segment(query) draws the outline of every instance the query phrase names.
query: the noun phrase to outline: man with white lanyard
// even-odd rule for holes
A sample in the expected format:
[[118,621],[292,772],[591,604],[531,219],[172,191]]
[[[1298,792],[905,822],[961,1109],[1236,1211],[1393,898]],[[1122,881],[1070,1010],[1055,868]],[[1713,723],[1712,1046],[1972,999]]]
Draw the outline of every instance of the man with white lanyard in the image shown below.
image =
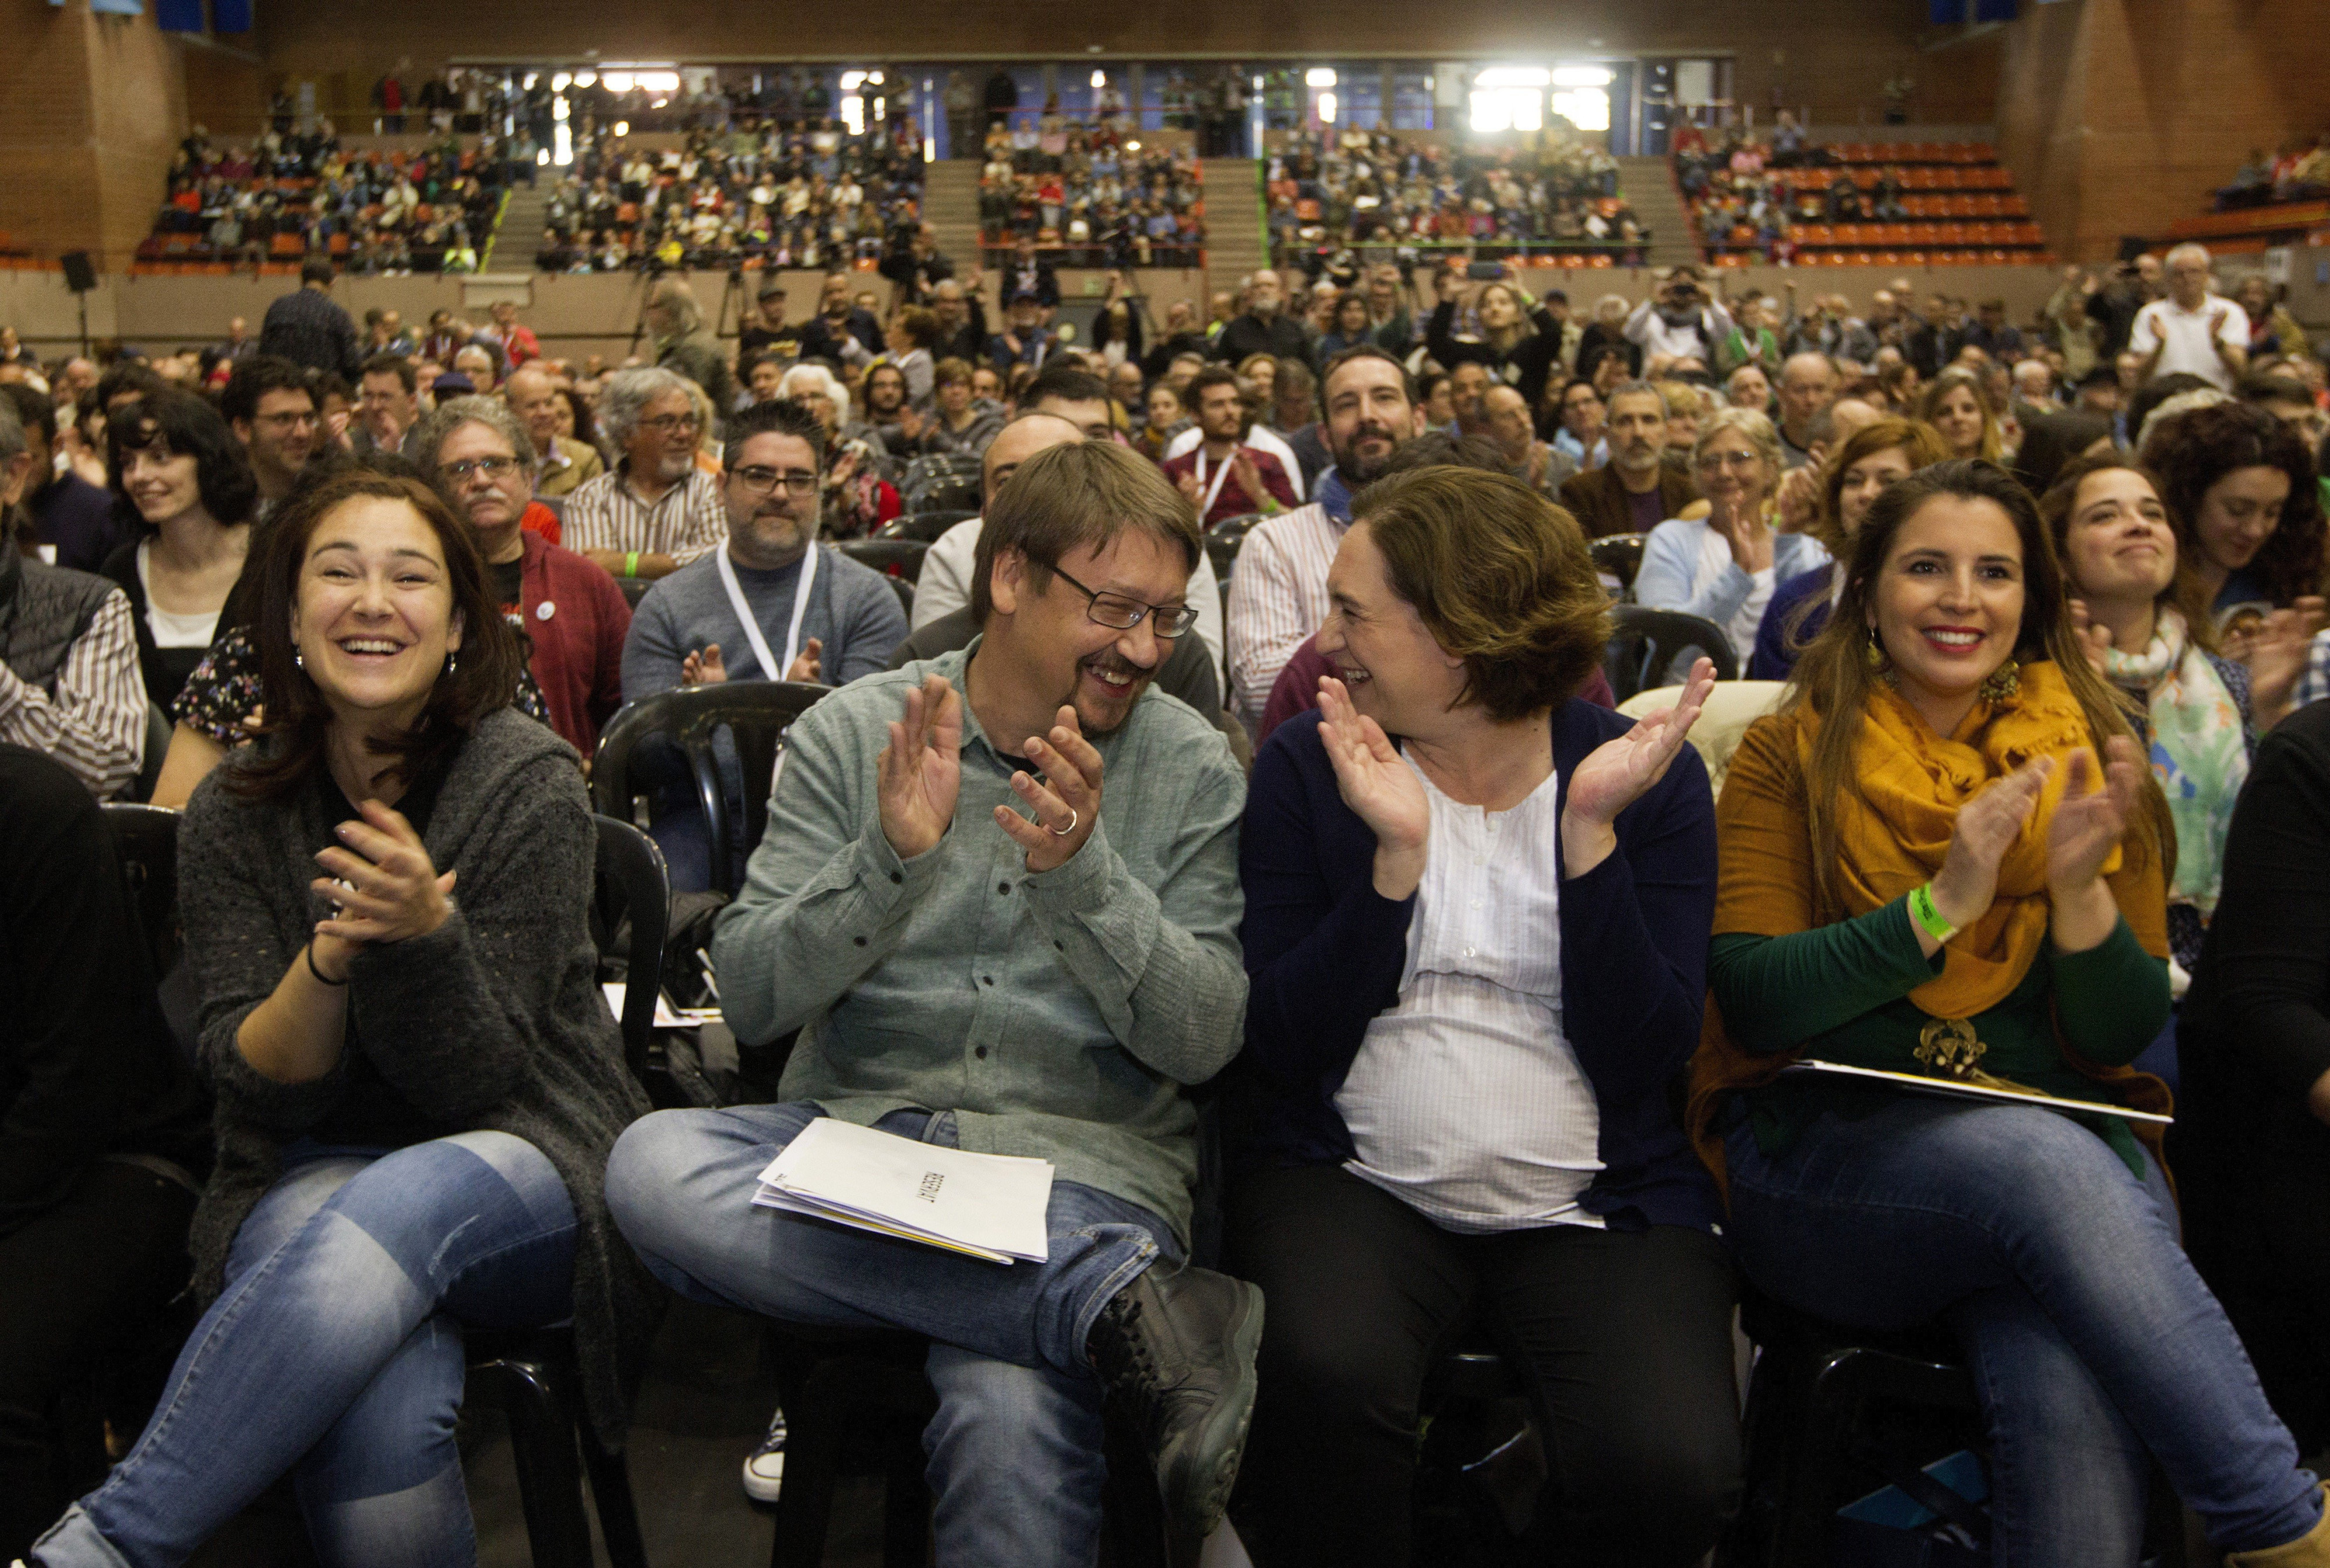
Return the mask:
[[1165,461],[1164,471],[1198,510],[1202,525],[1209,526],[1224,518],[1257,513],[1274,514],[1300,503],[1284,465],[1274,455],[1245,444],[1250,423],[1236,373],[1224,366],[1208,366],[1192,378],[1189,391],[1198,414],[1202,439],[1197,446]]
[[[724,547],[658,581],[638,606],[622,654],[622,685],[627,703],[677,687],[731,680],[789,679],[836,685],[883,669],[909,628],[900,600],[884,576],[818,543],[822,429],[813,414],[791,401],[752,405],[734,418],[725,450],[722,493],[729,519]],[[656,832],[681,888],[709,867],[696,844],[703,826],[679,808],[693,795],[683,765],[673,773],[670,838],[657,778],[641,779],[658,798]],[[771,634],[783,627],[781,647]]]

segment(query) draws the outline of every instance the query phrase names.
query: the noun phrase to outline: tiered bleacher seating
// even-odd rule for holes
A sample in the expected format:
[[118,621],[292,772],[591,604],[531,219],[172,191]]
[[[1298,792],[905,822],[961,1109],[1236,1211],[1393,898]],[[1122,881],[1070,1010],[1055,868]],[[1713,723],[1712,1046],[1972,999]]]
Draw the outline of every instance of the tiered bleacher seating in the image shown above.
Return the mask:
[[[1882,267],[2052,262],[2044,233],[1987,143],[1852,144],[1824,146],[1804,164],[1738,175],[1720,167],[1708,174],[1706,190],[1686,195],[1710,262],[1721,268],[1783,259],[1806,265],[1874,265]],[[1843,176],[1866,195],[1864,204],[1872,210],[1888,170],[1898,184],[1897,207],[1881,221],[1824,222],[1809,214],[1814,202],[1828,209],[1827,194]],[[1726,196],[1761,197],[1776,215],[1761,224],[1724,210]]]
[[2299,240],[2316,231],[2330,231],[2330,201],[2314,200],[2245,207],[2198,215],[2177,221],[2160,239],[2168,245],[2192,240],[2207,244],[2213,253],[2254,253],[2274,245]]

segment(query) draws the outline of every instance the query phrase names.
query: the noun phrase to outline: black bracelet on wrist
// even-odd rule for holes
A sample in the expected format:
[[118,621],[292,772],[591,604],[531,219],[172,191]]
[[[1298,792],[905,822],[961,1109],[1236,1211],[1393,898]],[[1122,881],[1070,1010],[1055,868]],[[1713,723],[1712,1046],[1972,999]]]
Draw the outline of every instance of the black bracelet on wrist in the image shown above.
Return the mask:
[[334,980],[323,975],[314,960],[312,943],[302,949],[306,962],[312,975],[318,982],[329,987],[339,987],[348,985],[347,979]]

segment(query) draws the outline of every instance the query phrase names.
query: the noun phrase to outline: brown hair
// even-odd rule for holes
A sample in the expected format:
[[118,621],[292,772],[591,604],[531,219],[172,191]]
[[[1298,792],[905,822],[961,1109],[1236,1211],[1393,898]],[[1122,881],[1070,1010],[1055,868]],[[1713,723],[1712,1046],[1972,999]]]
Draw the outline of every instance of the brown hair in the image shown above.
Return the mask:
[[972,368],[969,362],[960,357],[951,356],[937,361],[933,368],[933,386],[961,383],[969,386],[972,381]]
[[[2040,514],[2060,558],[2069,562],[2065,545],[2079,485],[2091,474],[2125,469],[2145,480],[2162,505],[2177,544],[2175,569],[2170,585],[2155,597],[2155,606],[2171,605],[2183,614],[2191,640],[2209,653],[2217,650],[2212,610],[2173,505],[2169,504],[2166,486],[2158,476],[2136,458],[2116,451],[2075,458],[2062,468],[2056,481],[2039,500]],[[2067,587],[2076,590],[2066,568]],[[2139,654],[2144,650],[2123,650]]]
[[900,327],[918,347],[927,350],[934,348],[942,341],[943,335],[934,312],[921,306],[910,306],[901,312],[897,319]]
[[1062,557],[1079,548],[1104,549],[1125,529],[1135,529],[1182,551],[1187,571],[1195,571],[1204,546],[1193,507],[1154,464],[1111,440],[1066,442],[1031,456],[999,487],[986,506],[971,587],[974,619],[984,628],[992,610],[991,578],[995,562],[1005,550],[1016,551],[1026,560],[1036,593],[1048,590],[1052,569]]
[[[1805,770],[1805,809],[1815,875],[1816,912],[1823,923],[1842,917],[1842,855],[1833,803],[1858,789],[1854,752],[1873,687],[1880,676],[1869,666],[1870,605],[1876,581],[1901,529],[1930,501],[1944,496],[1992,502],[2011,518],[2022,548],[2025,600],[2013,656],[2023,661],[2052,660],[2084,713],[2099,762],[2105,741],[2116,736],[2134,739],[2120,699],[2091,666],[2072,628],[2053,543],[2028,491],[2001,468],[1981,459],[1953,459],[1920,469],[1880,493],[1852,543],[1841,598],[1826,627],[1800,657],[1780,711],[1790,714],[1808,704],[1820,721]],[[2165,802],[2146,770],[2149,826],[2139,829],[2173,874],[2175,838],[2166,824]]]
[[443,761],[488,713],[510,705],[525,662],[517,634],[504,619],[470,531],[432,488],[414,477],[352,467],[295,496],[271,517],[258,580],[258,609],[253,633],[260,661],[268,743],[253,760],[228,770],[227,787],[244,796],[278,800],[301,786],[323,762],[326,735],[333,715],[317,687],[298,662],[291,621],[310,541],[320,525],[345,504],[369,496],[408,504],[431,529],[444,557],[454,614],[460,619],[462,645],[451,668],[438,678],[420,718],[405,737],[369,742],[374,753],[396,757],[395,774],[409,782]]
[[1439,465],[1388,476],[1366,488],[1355,507],[1355,521],[1368,524],[1394,590],[1414,609],[1440,647],[1463,659],[1466,680],[1457,702],[1477,704],[1494,722],[1511,722],[1567,701],[1600,661],[1610,635],[1608,606],[1580,527],[1571,515],[1511,475]]
[[1854,432],[1828,458],[1822,475],[1822,501],[1812,524],[1805,530],[1835,557],[1842,559],[1852,549],[1841,516],[1841,496],[1846,471],[1855,464],[1883,450],[1900,449],[1909,457],[1913,471],[1950,459],[1949,450],[1936,429],[1921,421],[1887,417]]
[[2181,555],[2199,553],[2198,515],[2208,491],[2230,473],[2249,467],[2277,468],[2288,477],[2291,487],[2278,524],[2248,568],[2263,580],[2272,603],[2285,607],[2299,597],[2322,591],[2325,527],[2311,457],[2303,440],[2279,420],[2256,406],[2229,401],[2191,410],[2158,422],[2141,456],[2161,480],[2160,493],[2176,529]]

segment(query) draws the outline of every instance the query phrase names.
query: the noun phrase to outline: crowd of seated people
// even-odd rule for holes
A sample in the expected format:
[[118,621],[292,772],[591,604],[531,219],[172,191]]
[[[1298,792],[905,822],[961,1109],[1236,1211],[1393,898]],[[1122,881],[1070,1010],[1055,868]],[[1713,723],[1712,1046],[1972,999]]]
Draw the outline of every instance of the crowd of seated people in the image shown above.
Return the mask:
[[2213,210],[2223,212],[2279,203],[2317,201],[2330,196],[2330,130],[2325,130],[2310,144],[2301,138],[2284,143],[2277,156],[2268,157],[2262,148],[2253,150],[2230,184],[2213,193]]
[[1037,123],[1014,129],[996,123],[985,137],[979,190],[980,226],[983,246],[998,250],[1023,240],[1034,241],[1051,264],[1086,267],[1201,266],[1205,237],[1203,171],[1187,146],[1142,146],[1111,116],[1090,125],[1063,119],[1055,97]]
[[2043,235],[1988,147],[1968,144],[1839,146],[1807,142],[1790,119],[1767,140],[1750,129],[1707,130],[1688,125],[1676,134],[1670,149],[1673,175],[1703,243],[1717,253],[1752,254],[1768,261],[1828,260],[1842,254],[1874,260],[1913,253],[1927,260],[2022,260],[2043,250]]
[[166,195],[154,234],[138,248],[139,263],[164,269],[204,263],[294,265],[308,255],[330,256],[343,269],[361,274],[476,270],[510,182],[534,176],[533,152],[496,136],[464,140],[448,133],[440,143],[421,151],[346,151],[330,120],[323,119],[310,132],[266,130],[249,146],[214,142],[198,125],[175,155]]
[[1441,148],[1378,126],[1376,129],[1299,130],[1266,159],[1264,174],[1270,238],[1281,265],[1294,265],[1298,250],[1330,253],[1353,247],[1394,247],[1409,255],[1438,246],[1474,246],[1492,255],[1587,250],[1638,260],[1649,239],[1619,188],[1617,163],[1604,149],[1564,128],[1549,128],[1529,146]]
[[[1250,1446],[1239,1528],[1267,1563],[1404,1564],[1438,1519],[1413,1507],[1436,1346],[1490,1332],[1547,1443],[1537,1527],[1579,1562],[1697,1564],[1741,1505],[1733,1319],[1742,1278],[1770,1307],[1870,1332],[1930,1327],[1976,1371],[2001,1558],[2098,1566],[2136,1560],[2155,1466],[2238,1568],[2330,1565],[2315,1453],[2330,1435],[2318,1259],[2278,1260],[2330,1209],[2330,931],[2324,384],[2302,329],[2264,354],[2202,250],[2136,272],[2124,345],[2069,379],[2065,337],[2114,326],[2119,279],[2023,331],[1985,308],[1723,299],[1691,268],[1575,321],[1559,293],[1436,268],[1428,310],[1392,269],[1311,286],[1257,272],[1207,326],[1182,307],[1137,345],[1063,344],[1037,289],[975,273],[873,298],[836,270],[805,321],[763,293],[732,357],[680,279],[656,284],[636,364],[566,363],[516,318],[348,321],[321,276],[206,356],[41,365],[1,343],[0,971],[19,1000],[0,1026],[0,1551],[48,1568],[180,1559],[287,1475],[326,1562],[469,1540],[456,1423],[469,1331],[572,1323],[583,1419],[614,1442],[665,1292],[807,1327],[886,1326],[927,1336],[938,1412],[926,1435],[942,1559],[1074,1563],[1098,1550],[1104,1399],[1139,1440],[1173,1528],[1192,1542],[1218,1524]],[[592,976],[588,760],[618,710],[679,688],[781,678],[829,689],[790,729],[762,839],[722,866],[686,763],[630,763],[677,887],[734,889],[707,943],[728,1025],[751,1047],[800,1031],[780,1101],[649,1113]],[[753,1206],[762,1171],[820,1117],[1053,1165],[1047,1259],[1006,1269]],[[134,792],[181,810],[178,874],[197,1008],[192,1078],[136,963],[92,980],[88,951],[141,955],[96,801]],[[76,1476],[51,1467],[45,1412],[192,1279],[199,1321],[122,1421],[118,1464]],[[1614,599],[1699,619],[1709,653],[1647,672],[1622,713],[1604,672]],[[1227,1144],[1215,1233],[1196,1225],[1193,1085],[1218,1081]],[[1979,1083],[1989,1100],[1901,1092],[1804,1062]],[[923,544],[910,598],[857,543]],[[978,509],[911,531],[940,470]],[[2002,1084],[2086,1103],[2077,1115],[1994,1100]],[[1596,554],[1610,535],[1641,535],[1631,572]]]
[[905,251],[917,228],[923,170],[910,116],[856,136],[830,118],[794,130],[747,115],[723,131],[698,126],[677,146],[654,149],[604,127],[589,135],[549,199],[536,265],[544,270],[589,271],[731,266],[756,257],[766,267],[838,266]]

